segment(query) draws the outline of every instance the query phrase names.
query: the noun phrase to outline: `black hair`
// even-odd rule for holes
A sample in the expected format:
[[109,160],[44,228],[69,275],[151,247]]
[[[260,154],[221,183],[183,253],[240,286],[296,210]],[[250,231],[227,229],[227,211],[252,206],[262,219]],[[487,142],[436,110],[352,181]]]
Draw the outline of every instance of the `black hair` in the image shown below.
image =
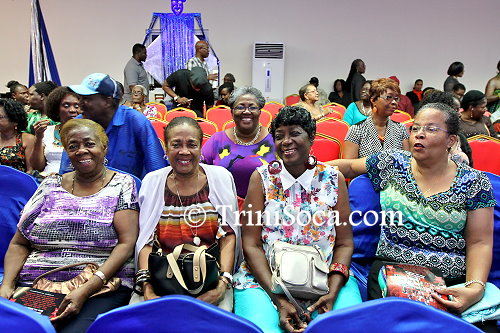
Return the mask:
[[311,77],[311,80],[310,78],[309,83],[315,85],[315,84],[319,85],[319,79],[316,77]]
[[132,54],[135,55],[139,53],[146,48],[143,44],[137,43],[136,45],[135,43],[132,49]]
[[464,90],[465,92],[466,88],[462,83],[456,83],[453,87],[453,91]]
[[62,99],[69,95],[76,97],[79,101],[80,96],[71,90],[64,86],[55,89],[48,95],[45,101],[45,109],[47,116],[55,122],[60,122],[60,104]]
[[232,80],[233,83],[235,83],[235,78],[233,74],[231,73],[226,73],[224,77],[228,77],[231,81]]
[[337,82],[340,82],[342,87],[342,91],[346,91],[346,81],[342,79],[336,79],[334,83],[333,88],[335,92],[339,92],[336,90]]
[[282,126],[286,126],[297,125],[301,127],[305,130],[309,137],[312,142],[315,138],[316,130],[316,122],[312,118],[310,113],[305,109],[301,107],[297,106],[286,106],[281,108],[275,119],[272,121],[270,129],[271,134],[275,139],[275,134],[277,129]]
[[426,104],[420,108],[419,112],[425,109],[435,109],[441,112],[446,115],[445,123],[447,127],[448,134],[453,135],[457,135],[459,131],[460,125],[459,116],[458,112],[454,110],[452,106],[442,103],[438,102],[436,103],[430,103]]
[[0,106],[3,107],[8,118],[12,122],[17,123],[17,128],[19,132],[27,130],[28,121],[27,120],[27,114],[22,104],[18,102],[11,99],[0,98]]
[[439,103],[447,105],[451,107],[452,108],[454,108],[454,104],[453,97],[452,93],[448,92],[438,91],[440,90],[435,90],[426,95],[424,97],[420,103],[420,104],[419,108],[417,112],[421,110],[426,104],[437,103]]
[[423,80],[421,79],[417,79],[416,81],[415,79],[414,85],[418,83],[416,82],[420,82],[419,81],[423,83]]
[[452,76],[456,76],[464,71],[464,64],[461,62],[453,62],[449,67],[447,73],[448,75]]
[[500,71],[500,60],[497,64],[497,70]]
[[54,89],[58,87],[58,86],[55,82],[51,81],[41,81],[43,82],[35,83],[33,86],[38,94],[48,96]]
[[485,94],[480,91],[476,90],[469,90],[463,97],[461,101],[461,108],[465,111],[466,111],[471,107],[475,107],[479,105],[485,101]]
[[227,82],[229,83],[223,83],[218,89],[219,94],[220,96],[223,89],[228,89],[228,92],[231,93],[234,91],[234,84],[231,82]]
[[171,129],[177,126],[186,124],[187,125],[195,128],[199,135],[199,139],[200,147],[202,142],[203,136],[203,132],[199,124],[195,119],[189,117],[179,116],[181,117],[176,117],[172,119],[166,127],[164,131],[164,136],[165,144],[168,144],[168,136]]
[[15,93],[17,88],[17,87],[21,86],[27,88],[26,86],[22,84],[15,80],[12,80],[7,83],[6,87],[9,88],[10,93],[11,95]]
[[363,62],[363,60],[359,59],[355,59],[351,64],[350,70],[348,76],[346,80],[346,90],[347,88],[349,92],[350,91],[354,74],[357,72],[357,68],[360,62]]

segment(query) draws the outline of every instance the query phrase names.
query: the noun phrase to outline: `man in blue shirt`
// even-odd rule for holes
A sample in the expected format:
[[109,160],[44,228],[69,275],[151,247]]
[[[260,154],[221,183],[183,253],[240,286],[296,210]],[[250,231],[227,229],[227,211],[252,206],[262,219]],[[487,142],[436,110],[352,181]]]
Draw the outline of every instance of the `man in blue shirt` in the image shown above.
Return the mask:
[[[100,73],[95,73],[86,77],[80,85],[69,86],[70,89],[81,96],[80,107],[83,112],[81,117],[97,122],[106,129],[106,133],[109,139],[107,158],[108,162],[107,166],[132,174],[142,179],[146,173],[162,168],[168,165],[164,157],[165,153],[150,121],[141,113],[133,109],[119,104],[120,92],[117,82],[108,75]],[[67,154],[64,152],[62,157],[60,170],[61,174],[72,170]]]

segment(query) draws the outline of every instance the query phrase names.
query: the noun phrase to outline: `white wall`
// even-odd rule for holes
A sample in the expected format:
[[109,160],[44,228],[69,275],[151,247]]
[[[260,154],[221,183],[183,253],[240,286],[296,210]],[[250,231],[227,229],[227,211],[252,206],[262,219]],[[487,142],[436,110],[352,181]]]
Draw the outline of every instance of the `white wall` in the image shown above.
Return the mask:
[[[400,78],[403,91],[409,90],[416,78],[424,78],[424,86],[442,87],[449,64],[454,61],[462,61],[465,65],[465,75],[461,80],[467,88],[483,90],[488,79],[495,75],[497,63],[500,59],[499,19],[500,0],[376,0],[187,0],[184,5],[186,12],[201,12],[204,25],[210,32],[210,40],[221,61],[221,73],[232,72],[236,77],[238,86],[251,84],[251,52],[253,41],[282,42],[286,43],[285,94],[295,93],[312,76],[318,76],[322,87],[328,92],[335,78],[346,78],[351,61],[361,57],[367,65],[366,78],[371,79],[395,74]],[[50,38],[63,85],[79,83],[83,77],[92,72],[105,72],[123,81],[123,67],[131,55],[131,45],[143,40],[152,12],[170,12],[170,0],[40,0]],[[13,78],[27,83],[28,73],[30,22],[30,0],[1,0],[0,23],[1,40],[0,65],[0,86]]]

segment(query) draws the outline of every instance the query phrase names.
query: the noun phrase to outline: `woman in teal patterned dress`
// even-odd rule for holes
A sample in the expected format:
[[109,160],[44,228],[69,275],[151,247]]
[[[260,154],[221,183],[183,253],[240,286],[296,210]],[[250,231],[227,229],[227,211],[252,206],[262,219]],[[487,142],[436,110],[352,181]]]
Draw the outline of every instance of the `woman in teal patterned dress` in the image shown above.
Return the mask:
[[367,172],[372,182],[374,189],[380,192],[380,202],[383,211],[401,211],[403,223],[396,225],[382,225],[376,256],[381,260],[419,265],[440,269],[448,285],[468,281],[468,287],[454,288],[447,288],[441,293],[454,296],[452,302],[436,298],[451,311],[461,313],[483,297],[484,285],[488,278],[492,257],[493,235],[493,208],[495,202],[490,181],[485,174],[461,163],[457,163],[450,159],[449,151],[456,141],[459,127],[458,114],[448,106],[440,103],[426,104],[416,116],[410,137],[410,152],[395,150],[384,151],[361,159],[331,161],[329,164],[339,166],[341,172],[349,179]]

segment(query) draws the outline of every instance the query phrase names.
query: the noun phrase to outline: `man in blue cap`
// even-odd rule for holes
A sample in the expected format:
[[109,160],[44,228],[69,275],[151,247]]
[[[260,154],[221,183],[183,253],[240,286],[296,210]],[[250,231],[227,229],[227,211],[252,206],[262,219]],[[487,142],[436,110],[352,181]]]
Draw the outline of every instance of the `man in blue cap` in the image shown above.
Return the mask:
[[[109,139],[108,152],[106,156],[109,166],[134,175],[142,179],[146,173],[165,167],[167,163],[163,157],[165,153],[149,120],[141,113],[123,105],[119,105],[120,95],[120,89],[117,82],[108,75],[100,73],[93,73],[86,77],[80,85],[69,86],[70,89],[81,96],[80,106],[82,111],[82,117],[96,122],[104,128]],[[61,161],[60,174],[70,171],[70,163],[66,153],[64,153]]]

